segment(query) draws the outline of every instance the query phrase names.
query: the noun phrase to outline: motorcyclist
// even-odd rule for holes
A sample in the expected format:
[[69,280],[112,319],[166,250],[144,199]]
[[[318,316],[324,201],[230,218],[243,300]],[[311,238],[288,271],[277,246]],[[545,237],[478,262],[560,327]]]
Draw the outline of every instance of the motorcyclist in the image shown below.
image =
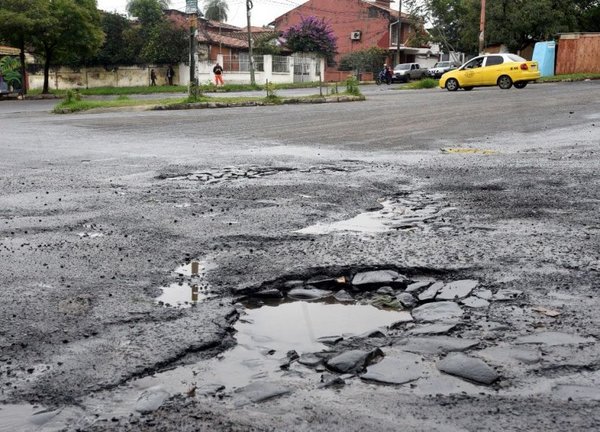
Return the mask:
[[392,80],[392,72],[390,67],[386,64],[384,64],[382,73],[384,78],[387,83],[390,83]]

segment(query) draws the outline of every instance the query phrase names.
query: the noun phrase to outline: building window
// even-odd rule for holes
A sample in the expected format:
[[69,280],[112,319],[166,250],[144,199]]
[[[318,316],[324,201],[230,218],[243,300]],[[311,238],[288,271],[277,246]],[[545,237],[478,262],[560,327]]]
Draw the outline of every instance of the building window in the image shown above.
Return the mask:
[[379,16],[379,11],[378,9],[374,7],[370,7],[368,10],[368,18],[378,18]]

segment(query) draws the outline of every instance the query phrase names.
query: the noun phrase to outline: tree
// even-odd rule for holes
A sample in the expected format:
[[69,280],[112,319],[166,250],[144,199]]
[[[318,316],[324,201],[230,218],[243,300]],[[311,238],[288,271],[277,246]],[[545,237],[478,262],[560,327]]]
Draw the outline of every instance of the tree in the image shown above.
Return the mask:
[[101,18],[101,24],[105,37],[104,43],[93,59],[90,59],[89,64],[106,66],[124,64],[124,65],[137,63],[137,57],[142,48],[143,43],[134,43],[126,37],[132,27],[131,22],[124,16],[117,13],[113,13],[103,12]]
[[255,54],[260,55],[279,55],[281,52],[281,47],[277,44],[278,38],[277,34],[273,33],[264,33],[262,34],[258,33],[253,38],[253,49]]
[[354,70],[357,74],[363,71],[370,72],[375,72],[381,70],[384,62],[387,56],[387,51],[377,47],[372,47],[367,49],[356,51],[343,56],[340,60],[338,68],[339,70],[346,71]]
[[50,66],[55,64],[74,63],[81,62],[86,58],[91,57],[100,47],[104,40],[104,36],[100,24],[100,15],[96,7],[95,0],[55,0],[47,3],[47,15],[39,24],[32,38],[32,45],[36,52],[44,59],[44,76],[43,93],[48,93],[48,78]]
[[326,23],[324,19],[319,19],[315,17],[302,18],[300,23],[287,29],[283,36],[286,41],[286,45],[294,52],[311,52],[322,56],[331,62],[334,56],[337,52],[337,40],[330,26]]
[[209,0],[206,5],[205,12],[204,14],[206,19],[222,22],[227,21],[229,11],[227,3],[223,0]]
[[[20,78],[25,77],[25,51],[27,46],[31,44],[32,37],[37,31],[38,27],[45,18],[47,11],[47,3],[43,0],[0,0],[0,40],[16,47],[20,49]],[[24,84],[22,87],[24,94],[26,91],[26,87]]]
[[188,58],[189,54],[188,33],[185,29],[178,27],[173,23],[168,20],[163,20],[153,26],[147,34],[147,39],[141,53],[141,60],[148,63],[160,63],[167,64],[178,63]]
[[[229,11],[227,3],[223,0],[209,0],[206,6],[205,11],[205,18],[210,20],[219,21],[219,36],[221,36],[221,23],[227,20]],[[219,40],[219,52],[221,52],[222,44],[221,40]]]
[[169,7],[169,0],[129,0],[127,4],[127,10],[130,15],[137,18],[143,27],[148,27],[160,21],[163,17],[163,10]]
[[[575,31],[596,31],[600,29],[600,13],[600,0],[538,0],[534,2],[529,0],[495,0],[486,2],[486,15],[485,40],[486,45],[503,43],[512,51],[517,51],[534,41],[553,39],[557,33]],[[481,4],[481,0],[425,0],[422,12],[425,19],[433,24],[430,33],[433,39],[452,47],[456,50],[475,54],[478,50],[479,17]]]

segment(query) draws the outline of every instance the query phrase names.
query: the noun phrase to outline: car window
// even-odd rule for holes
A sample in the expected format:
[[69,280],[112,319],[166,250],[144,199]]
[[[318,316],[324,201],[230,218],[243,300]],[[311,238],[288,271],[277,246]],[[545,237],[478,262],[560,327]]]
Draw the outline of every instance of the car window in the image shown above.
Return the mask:
[[462,69],[469,69],[478,68],[482,66],[483,60],[485,58],[481,57],[476,57],[478,58],[475,58],[466,63],[465,64]]
[[504,60],[502,56],[488,56],[486,62],[486,66],[492,66],[501,64],[505,61]]
[[507,56],[511,61],[518,62],[524,62],[527,61],[523,58],[517,55],[513,54],[508,54]]

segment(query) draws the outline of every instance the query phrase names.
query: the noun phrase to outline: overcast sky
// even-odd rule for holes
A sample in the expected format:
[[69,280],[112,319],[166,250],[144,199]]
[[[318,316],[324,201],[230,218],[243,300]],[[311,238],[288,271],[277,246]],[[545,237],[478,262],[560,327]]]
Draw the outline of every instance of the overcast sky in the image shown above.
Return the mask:
[[[254,7],[251,13],[251,22],[253,26],[260,26],[268,24],[275,18],[305,2],[307,0],[253,0]],[[227,22],[234,25],[242,27],[246,26],[246,0],[226,0],[229,7],[228,19]],[[97,0],[98,8],[107,11],[112,12],[116,11],[120,13],[126,14],[126,8],[127,0]],[[170,0],[170,6],[172,9],[185,10],[185,0]],[[204,10],[206,0],[198,0],[200,10]]]
[[[254,5],[251,15],[251,24],[254,26],[262,26],[267,24],[272,21],[277,17],[290,10],[306,2],[308,0],[252,0]],[[228,19],[227,22],[240,27],[246,27],[246,0],[226,0],[229,7]],[[116,11],[125,15],[127,0],[97,0],[98,8],[107,11],[112,12]],[[172,9],[185,10],[185,0],[170,0],[170,6]],[[204,11],[206,0],[198,0],[200,9]]]

